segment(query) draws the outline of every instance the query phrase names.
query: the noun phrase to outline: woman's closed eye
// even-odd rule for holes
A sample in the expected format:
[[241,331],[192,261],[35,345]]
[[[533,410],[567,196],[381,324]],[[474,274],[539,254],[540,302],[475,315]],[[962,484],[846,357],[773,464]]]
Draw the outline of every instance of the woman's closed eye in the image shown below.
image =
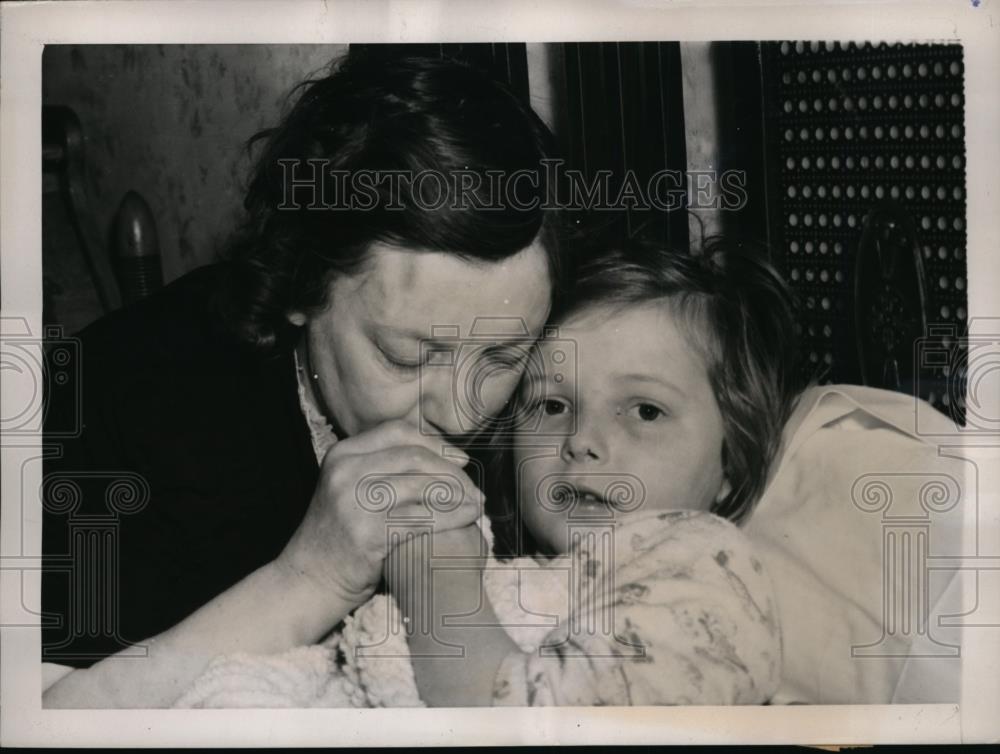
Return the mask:
[[393,353],[376,341],[375,345],[381,361],[389,370],[401,376],[415,376],[421,365],[420,361],[413,361],[407,360]]

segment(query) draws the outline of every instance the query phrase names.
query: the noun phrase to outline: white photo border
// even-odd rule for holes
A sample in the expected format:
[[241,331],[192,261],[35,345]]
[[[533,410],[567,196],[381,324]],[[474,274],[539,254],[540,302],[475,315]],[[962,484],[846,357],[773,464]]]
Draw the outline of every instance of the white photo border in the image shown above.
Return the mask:
[[[1000,0],[789,2],[608,2],[592,0],[457,2],[442,0],[418,2],[353,0],[175,2],[110,0],[106,2],[4,3],[0,8],[0,134],[0,296],[4,317],[24,317],[32,332],[42,332],[42,310],[40,129],[42,52],[44,44],[151,43],[172,44],[414,42],[694,41],[792,39],[960,42],[965,50],[967,176],[969,317],[1000,317],[1000,304],[993,302],[1000,279],[1000,178],[997,137],[1000,132]],[[837,744],[982,742],[1000,740],[994,709],[1000,694],[1000,643],[997,629],[964,632],[961,704],[751,707],[320,710],[41,710],[40,631],[26,627],[0,628],[0,727],[5,745],[302,746],[517,744],[784,743]],[[41,552],[40,504],[22,514],[21,462],[34,449],[3,446],[2,543],[5,563]],[[0,573],[4,615],[22,609],[39,611],[39,580],[7,566]],[[985,490],[979,505],[991,509],[989,541],[1000,540],[996,522],[999,490]],[[34,478],[25,476],[25,489],[37,489],[40,480],[36,463]],[[6,406],[19,399],[6,385],[1,389]]]

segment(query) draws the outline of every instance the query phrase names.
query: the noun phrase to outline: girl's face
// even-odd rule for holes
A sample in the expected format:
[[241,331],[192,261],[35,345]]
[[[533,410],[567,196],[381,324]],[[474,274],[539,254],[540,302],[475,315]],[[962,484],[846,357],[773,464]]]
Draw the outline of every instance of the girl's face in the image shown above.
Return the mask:
[[524,524],[541,546],[556,554],[569,551],[569,526],[577,524],[593,527],[635,511],[682,509],[706,510],[730,491],[722,469],[723,420],[713,394],[703,357],[692,348],[669,304],[654,302],[620,308],[592,307],[571,316],[559,327],[558,340],[539,341],[539,364],[554,365],[567,340],[575,343],[578,364],[528,371],[521,386],[521,398],[529,401],[525,425],[532,429],[519,434],[514,453],[519,505]]

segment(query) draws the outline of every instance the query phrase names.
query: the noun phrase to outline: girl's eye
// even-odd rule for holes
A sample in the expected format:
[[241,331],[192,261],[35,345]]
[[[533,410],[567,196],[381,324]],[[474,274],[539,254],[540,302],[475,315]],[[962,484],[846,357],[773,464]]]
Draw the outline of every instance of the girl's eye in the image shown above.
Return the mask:
[[650,403],[640,403],[630,409],[628,413],[644,422],[654,422],[667,414],[664,410]]
[[564,414],[569,410],[569,406],[563,400],[551,399],[537,399],[531,406],[531,413],[540,412],[547,416],[556,416]]
[[541,402],[544,413],[549,416],[561,415],[568,410],[568,406],[561,401],[553,399],[546,399]]

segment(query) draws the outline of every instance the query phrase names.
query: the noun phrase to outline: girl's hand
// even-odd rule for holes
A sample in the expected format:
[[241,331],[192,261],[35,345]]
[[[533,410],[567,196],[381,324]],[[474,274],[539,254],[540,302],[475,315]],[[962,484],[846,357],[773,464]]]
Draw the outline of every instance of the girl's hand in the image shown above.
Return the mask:
[[519,649],[501,624],[485,592],[482,571],[487,553],[486,543],[479,526],[470,525],[433,534],[433,544],[415,538],[406,540],[397,547],[387,560],[386,579],[390,593],[396,598],[405,626],[414,674],[421,699],[429,706],[479,706],[492,704],[495,678],[503,659]]
[[433,556],[472,558],[485,558],[488,553],[486,542],[479,527],[473,523],[463,527],[434,533]]
[[483,496],[463,470],[469,459],[464,452],[439,438],[420,433],[416,427],[399,420],[337,442],[324,457],[315,493],[303,521],[276,562],[313,582],[321,595],[331,592],[338,597],[360,605],[375,592],[389,548],[389,523],[409,520],[430,524],[436,533],[466,527],[477,519],[482,510]]
[[[403,612],[408,615],[417,613],[423,603],[431,596],[426,590],[448,576],[442,571],[427,582],[417,574],[429,574],[436,568],[446,568],[460,560],[465,568],[482,569],[487,555],[487,545],[480,529],[474,523],[463,527],[435,532],[432,538],[415,537],[403,539],[389,554],[384,563],[384,576],[389,591],[398,601]],[[475,570],[476,579],[470,577],[471,572],[467,571],[462,584],[468,587],[478,583],[479,571]]]

